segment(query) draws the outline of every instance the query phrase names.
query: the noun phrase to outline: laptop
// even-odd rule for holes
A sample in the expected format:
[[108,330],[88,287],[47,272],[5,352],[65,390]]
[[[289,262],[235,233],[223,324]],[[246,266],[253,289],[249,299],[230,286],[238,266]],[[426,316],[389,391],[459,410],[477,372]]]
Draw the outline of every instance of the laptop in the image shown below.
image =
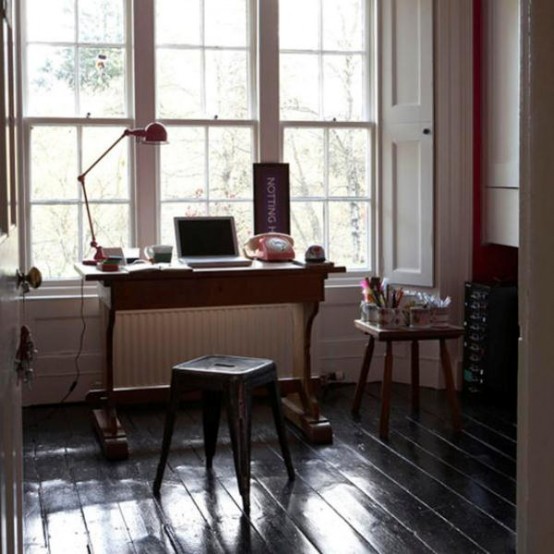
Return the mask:
[[206,217],[175,217],[174,222],[178,262],[186,264],[190,267],[198,268],[237,267],[248,266],[252,264],[252,260],[244,257],[239,254],[234,218],[230,216],[210,216]]

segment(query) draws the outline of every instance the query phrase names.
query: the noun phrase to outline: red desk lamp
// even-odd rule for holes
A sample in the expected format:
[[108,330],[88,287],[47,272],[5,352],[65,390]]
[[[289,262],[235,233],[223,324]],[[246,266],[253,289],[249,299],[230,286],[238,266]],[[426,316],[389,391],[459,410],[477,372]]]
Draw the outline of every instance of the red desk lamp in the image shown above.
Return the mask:
[[158,145],[167,143],[167,130],[163,124],[156,122],[152,122],[144,128],[132,129],[127,129],[123,131],[122,135],[97,158],[92,165],[81,174],[77,178],[82,188],[91,237],[90,246],[96,250],[95,254],[92,260],[83,260],[82,263],[88,265],[95,265],[105,259],[106,257],[101,246],[97,243],[85,185],[85,177],[124,137],[130,136],[139,137],[142,144]]

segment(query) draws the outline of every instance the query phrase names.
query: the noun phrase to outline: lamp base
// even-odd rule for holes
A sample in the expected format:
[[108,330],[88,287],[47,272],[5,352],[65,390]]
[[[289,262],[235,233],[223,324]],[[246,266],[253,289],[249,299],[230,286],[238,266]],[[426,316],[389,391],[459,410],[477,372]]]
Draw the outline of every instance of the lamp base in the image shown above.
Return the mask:
[[80,262],[84,265],[88,265],[95,266],[99,263],[103,262],[107,257],[104,252],[102,246],[98,245],[98,243],[94,240],[90,242],[90,246],[96,250],[93,259],[85,259]]

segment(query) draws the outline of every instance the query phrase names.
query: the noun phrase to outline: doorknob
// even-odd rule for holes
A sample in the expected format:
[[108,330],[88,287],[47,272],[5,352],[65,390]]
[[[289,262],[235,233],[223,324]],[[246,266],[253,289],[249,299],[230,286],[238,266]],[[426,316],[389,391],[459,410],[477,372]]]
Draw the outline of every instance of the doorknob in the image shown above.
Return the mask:
[[42,275],[39,269],[33,267],[26,273],[28,274],[23,274],[21,270],[18,269],[16,274],[17,280],[17,288],[21,287],[23,294],[29,293],[30,287],[35,289],[41,286],[42,280]]

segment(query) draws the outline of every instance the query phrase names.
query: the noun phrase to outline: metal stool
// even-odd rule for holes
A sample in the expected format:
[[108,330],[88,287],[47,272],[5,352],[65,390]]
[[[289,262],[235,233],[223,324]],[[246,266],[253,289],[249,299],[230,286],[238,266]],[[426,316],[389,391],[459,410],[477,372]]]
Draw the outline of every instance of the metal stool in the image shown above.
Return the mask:
[[268,359],[213,355],[202,357],[173,366],[170,393],[170,400],[166,416],[162,448],[153,489],[155,495],[159,495],[160,488],[169,452],[177,408],[183,391],[190,388],[196,388],[202,390],[204,447],[206,458],[206,467],[210,470],[215,452],[220,417],[222,397],[225,399],[229,427],[239,491],[243,500],[244,511],[248,512],[250,507],[250,455],[252,388],[265,386],[270,397],[274,420],[282,453],[287,470],[289,479],[293,480],[295,476],[287,440],[277,379],[275,363]]

